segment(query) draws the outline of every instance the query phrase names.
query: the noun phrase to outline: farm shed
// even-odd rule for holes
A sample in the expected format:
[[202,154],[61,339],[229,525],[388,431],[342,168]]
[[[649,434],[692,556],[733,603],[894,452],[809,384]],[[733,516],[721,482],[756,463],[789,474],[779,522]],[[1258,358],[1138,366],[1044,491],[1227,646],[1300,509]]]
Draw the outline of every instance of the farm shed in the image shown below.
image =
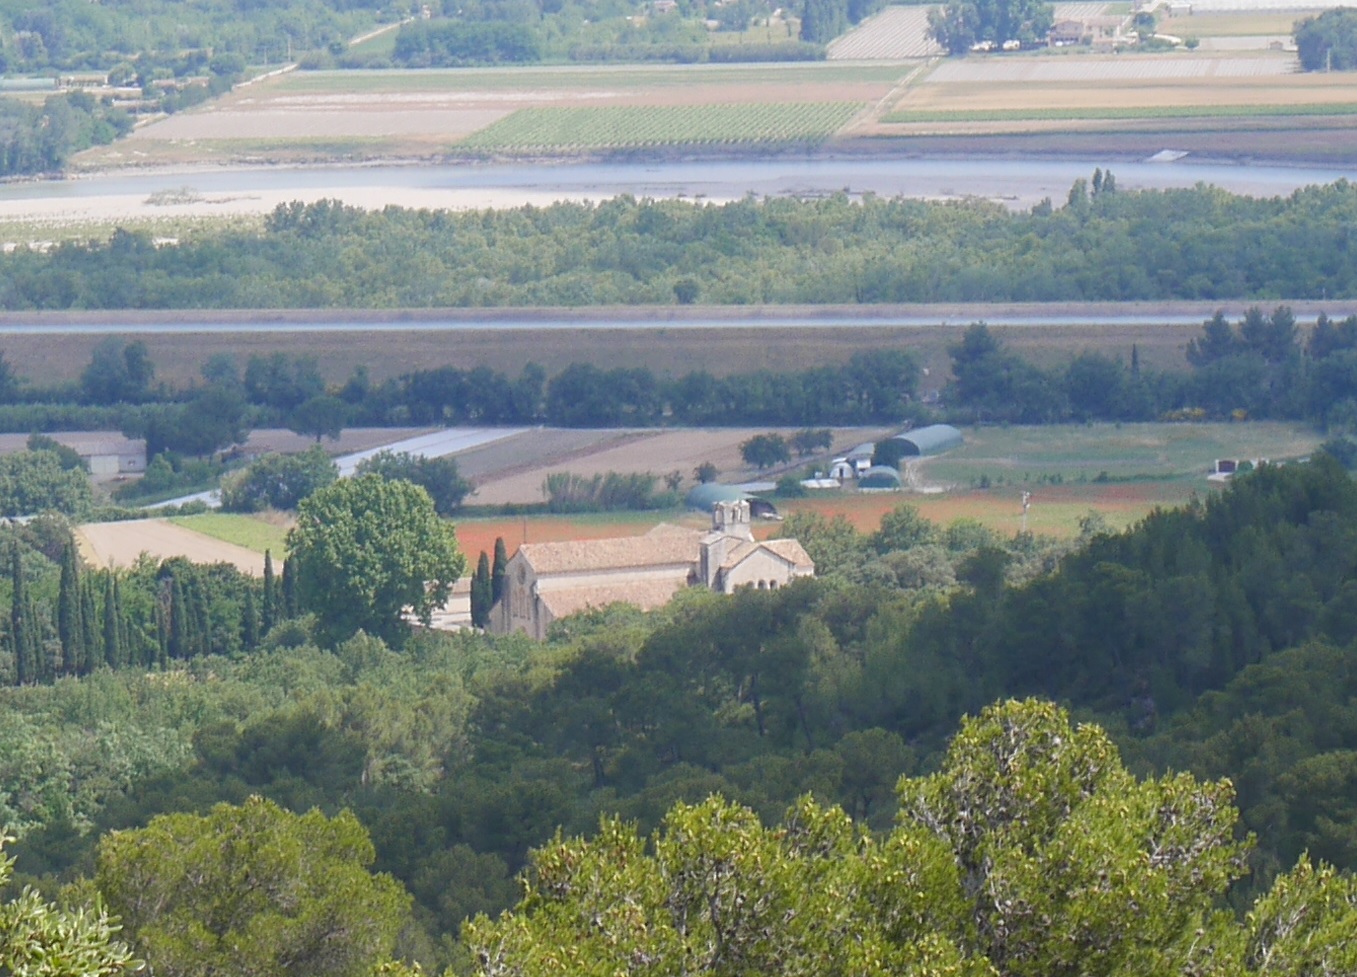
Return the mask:
[[775,506],[770,502],[738,487],[716,483],[705,483],[693,487],[686,496],[685,503],[688,508],[710,513],[717,504],[722,502],[729,503],[743,501],[748,502],[753,518],[777,518],[778,514]]
[[902,487],[902,480],[899,471],[889,466],[872,466],[858,480],[858,488],[862,490],[885,491],[896,491]]
[[896,437],[892,439],[903,443],[905,447],[904,456],[926,456],[938,454],[962,446],[965,441],[960,431],[951,425],[937,424],[924,427]]

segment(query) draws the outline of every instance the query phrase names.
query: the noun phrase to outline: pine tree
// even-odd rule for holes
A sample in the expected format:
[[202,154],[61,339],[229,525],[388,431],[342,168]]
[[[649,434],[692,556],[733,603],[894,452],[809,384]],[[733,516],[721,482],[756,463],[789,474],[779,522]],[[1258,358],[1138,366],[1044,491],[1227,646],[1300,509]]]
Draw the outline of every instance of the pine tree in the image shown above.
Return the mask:
[[493,562],[491,578],[492,584],[492,606],[501,599],[508,561],[506,546],[502,537],[497,537],[495,541]]
[[104,659],[110,668],[117,669],[124,664],[123,651],[121,643],[121,630],[119,624],[120,612],[116,573],[110,570],[106,580],[103,622],[104,646]]
[[35,678],[30,622],[27,615],[31,606],[27,595],[18,543],[11,548],[12,603],[11,612],[11,634],[15,663],[15,680],[18,685],[30,684]]
[[271,552],[266,550],[264,563],[262,605],[262,631],[265,635],[270,631],[276,622],[276,584]]

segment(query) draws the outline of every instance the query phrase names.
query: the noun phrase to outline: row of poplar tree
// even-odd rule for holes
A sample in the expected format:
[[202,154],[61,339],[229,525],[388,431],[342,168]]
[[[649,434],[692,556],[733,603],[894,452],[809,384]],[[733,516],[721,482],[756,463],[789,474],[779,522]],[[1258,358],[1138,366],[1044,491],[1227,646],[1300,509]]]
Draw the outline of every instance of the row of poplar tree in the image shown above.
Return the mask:
[[290,558],[284,562],[281,575],[275,573],[271,553],[266,553],[263,579],[257,580],[227,564],[197,565],[179,557],[156,564],[147,560],[126,571],[82,568],[75,541],[68,538],[60,555],[60,574],[55,603],[42,594],[42,578],[51,572],[43,557],[14,539],[10,546],[10,584],[12,596],[8,630],[1,647],[9,654],[9,669],[0,668],[0,679],[16,686],[51,682],[60,677],[87,675],[101,667],[155,668],[209,654],[247,653],[256,650],[275,624],[298,615],[295,565]]

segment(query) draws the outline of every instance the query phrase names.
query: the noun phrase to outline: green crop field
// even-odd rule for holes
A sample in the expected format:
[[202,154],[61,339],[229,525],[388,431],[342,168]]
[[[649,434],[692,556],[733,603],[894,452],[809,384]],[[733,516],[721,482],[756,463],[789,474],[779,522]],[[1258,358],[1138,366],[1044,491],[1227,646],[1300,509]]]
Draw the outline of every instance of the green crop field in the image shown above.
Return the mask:
[[616,149],[701,144],[742,144],[814,142],[824,141],[850,121],[863,105],[849,102],[801,104],[725,105],[644,107],[532,108],[517,112],[465,139],[460,147],[496,151]]
[[1309,455],[1323,438],[1308,426],[1272,422],[1145,424],[1023,427],[986,427],[965,430],[966,443],[962,448],[922,464],[924,482],[957,486],[1062,484],[1143,480],[1180,480],[1203,481],[1213,461],[1218,458],[1265,458],[1280,461]]
[[169,522],[220,540],[238,545],[260,553],[270,550],[274,556],[277,569],[281,572],[281,561],[286,551],[285,538],[287,528],[279,522],[261,517],[220,513],[207,513],[199,515],[169,518]]

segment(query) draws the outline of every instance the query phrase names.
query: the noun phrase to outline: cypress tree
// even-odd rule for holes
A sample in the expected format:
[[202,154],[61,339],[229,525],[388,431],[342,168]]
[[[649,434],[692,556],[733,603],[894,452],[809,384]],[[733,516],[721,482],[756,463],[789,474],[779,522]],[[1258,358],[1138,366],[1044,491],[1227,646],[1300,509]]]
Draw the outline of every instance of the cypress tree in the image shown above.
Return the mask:
[[81,672],[86,655],[83,645],[84,636],[79,569],[74,538],[68,538],[61,561],[57,616],[57,627],[62,653],[61,672],[72,676]]
[[114,583],[115,609],[115,618],[118,631],[118,637],[124,664],[142,665],[146,663],[142,655],[141,643],[133,640],[131,625],[122,600],[120,579],[115,574]]
[[19,547],[16,542],[11,549],[12,600],[11,615],[11,633],[15,662],[15,680],[18,685],[28,684],[34,680],[34,672],[29,621],[27,615],[30,606],[24,581]]
[[110,668],[117,669],[124,664],[123,650],[121,642],[120,613],[116,573],[110,570],[106,581],[103,622],[104,650],[105,661]]
[[189,656],[191,633],[183,588],[178,580],[173,579],[171,591],[170,618],[168,653],[171,659],[182,660]]
[[283,617],[290,618],[297,616],[299,611],[298,604],[296,576],[297,572],[295,558],[289,555],[284,561],[281,584]]
[[497,537],[495,541],[493,563],[491,579],[492,583],[492,605],[500,600],[503,590],[503,586],[506,573],[508,560],[506,547],[502,537]]
[[192,580],[186,590],[186,596],[193,618],[193,655],[204,656],[215,650],[212,645],[212,636],[207,608],[207,601],[202,588],[198,581]]
[[483,628],[488,623],[492,588],[489,560],[485,552],[481,551],[471,585],[470,597],[471,605],[471,620],[474,627]]
[[242,647],[245,652],[252,652],[257,648],[259,641],[259,630],[252,587],[246,586],[241,611],[241,639]]
[[56,647],[49,639],[41,619],[31,590],[26,590],[27,617],[29,636],[30,658],[36,665],[34,670],[36,679],[40,682],[48,683],[55,679],[56,671]]
[[100,633],[97,627],[98,621],[93,579],[89,576],[83,576],[81,584],[81,614],[83,659],[81,663],[81,674],[89,674],[95,670],[103,660],[100,644]]
[[276,596],[276,584],[273,564],[270,551],[266,550],[264,562],[262,605],[262,631],[266,634],[271,630],[275,623],[276,608],[275,604]]

